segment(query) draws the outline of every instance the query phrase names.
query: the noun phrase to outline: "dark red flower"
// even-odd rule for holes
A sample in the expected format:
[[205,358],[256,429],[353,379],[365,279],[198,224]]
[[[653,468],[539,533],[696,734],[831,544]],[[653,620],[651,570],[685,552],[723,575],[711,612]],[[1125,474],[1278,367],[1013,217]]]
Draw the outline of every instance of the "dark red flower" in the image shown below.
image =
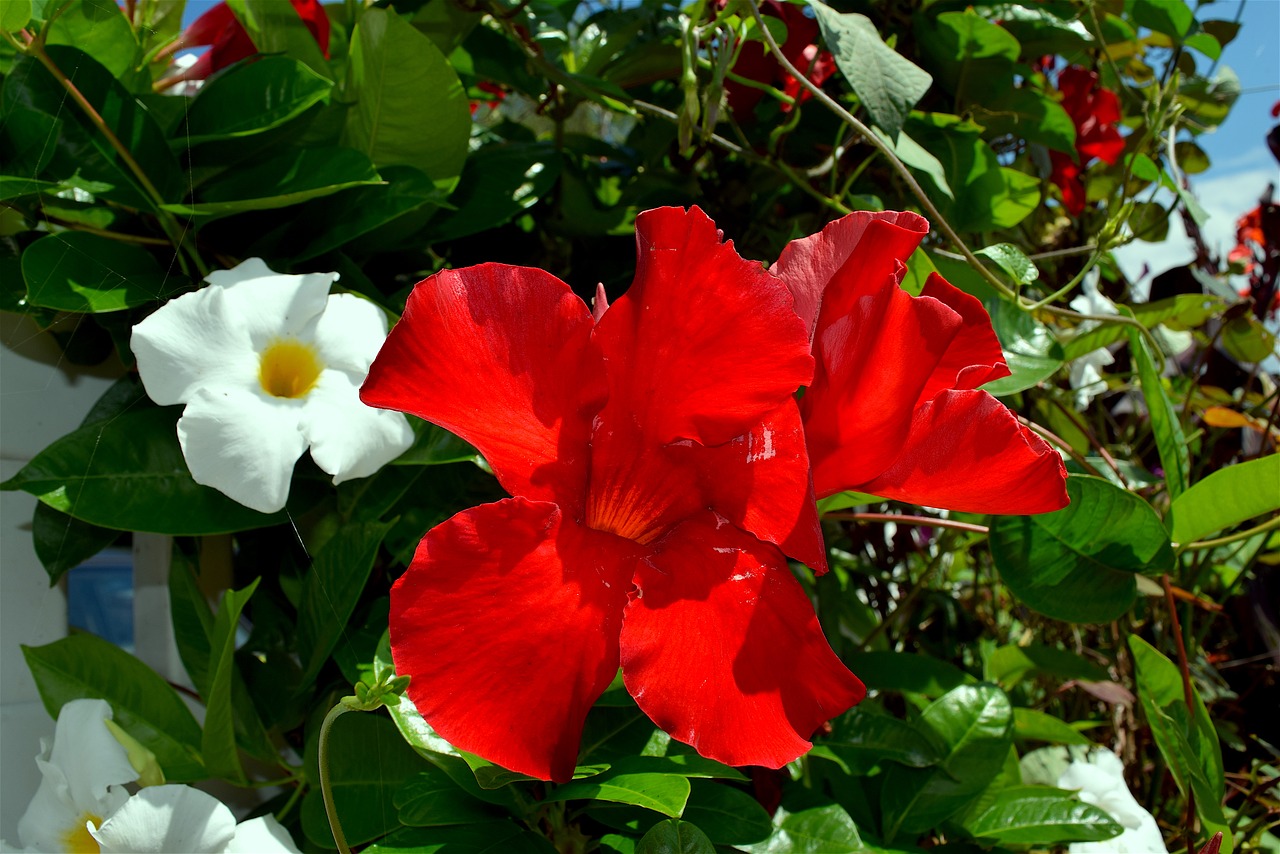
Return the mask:
[[[414,413],[457,433],[481,451],[512,498],[464,511],[428,532],[392,593],[390,632],[397,672],[411,677],[408,694],[430,725],[453,744],[514,770],[559,781],[571,778],[586,712],[621,667],[626,688],[654,723],[709,757],[731,764],[779,767],[805,751],[814,730],[864,697],[865,689],[830,649],[786,556],[826,570],[809,460],[824,492],[865,486],[931,503],[1032,513],[1065,505],[1061,462],[976,384],[1004,373],[1000,351],[979,304],[936,278],[927,297],[912,298],[896,287],[900,261],[924,233],[924,221],[911,215],[853,215],[789,246],[773,273],[740,258],[702,211],[665,208],[637,217],[637,273],[627,294],[593,314],[561,281],[539,270],[490,264],[439,273],[417,285],[361,390],[365,403]],[[799,406],[793,392],[809,386]]]
[[[175,45],[176,50],[208,45],[209,49],[197,59],[196,63],[164,81],[170,84],[188,80],[202,80],[219,70],[258,53],[249,35],[224,1],[211,8],[192,22]],[[316,0],[290,0],[291,4],[315,39],[326,59],[329,57],[330,23],[321,3]]]
[[[805,7],[780,0],[765,0],[759,5],[762,15],[782,20],[787,28],[787,39],[780,45],[783,55],[800,70],[808,72],[810,79],[819,84],[834,72],[829,69],[820,80],[815,76],[817,52],[816,41],[819,34],[819,25],[815,19],[805,14]],[[784,71],[776,58],[761,41],[751,41],[744,44],[732,69],[739,76],[765,84],[794,84],[796,92],[800,89],[798,81]],[[752,113],[764,94],[762,90],[729,80],[724,83],[728,106],[740,120]],[[806,59],[806,51],[813,51]]]
[[1086,200],[1084,187],[1080,179],[1081,169],[1091,158],[1096,157],[1110,164],[1115,164],[1123,152],[1124,141],[1116,126],[1121,117],[1119,101],[1115,93],[1098,85],[1098,74],[1077,66],[1071,66],[1060,72],[1057,85],[1062,94],[1062,106],[1071,118],[1076,130],[1076,155],[1053,151],[1050,152],[1052,170],[1050,180],[1062,189],[1064,205],[1073,216],[1083,211]]
[[[810,44],[802,52],[797,66],[814,85],[820,86],[837,72],[837,67],[833,55],[827,51],[820,51],[816,45]],[[811,98],[812,94],[808,89],[803,87],[800,81],[790,74],[782,73],[782,91],[798,103],[802,103]],[[793,109],[793,104],[781,103],[780,108],[781,112],[788,113]]]

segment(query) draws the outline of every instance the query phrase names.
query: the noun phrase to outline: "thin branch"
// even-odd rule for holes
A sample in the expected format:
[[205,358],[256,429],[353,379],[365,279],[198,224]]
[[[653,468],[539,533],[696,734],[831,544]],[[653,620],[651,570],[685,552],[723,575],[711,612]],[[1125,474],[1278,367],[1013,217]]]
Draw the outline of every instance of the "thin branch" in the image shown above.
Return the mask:
[[990,529],[986,526],[932,517],[901,514],[873,513],[851,513],[838,511],[824,514],[822,518],[837,520],[891,522],[902,524],[946,528],[963,531],[984,534],[988,534]]

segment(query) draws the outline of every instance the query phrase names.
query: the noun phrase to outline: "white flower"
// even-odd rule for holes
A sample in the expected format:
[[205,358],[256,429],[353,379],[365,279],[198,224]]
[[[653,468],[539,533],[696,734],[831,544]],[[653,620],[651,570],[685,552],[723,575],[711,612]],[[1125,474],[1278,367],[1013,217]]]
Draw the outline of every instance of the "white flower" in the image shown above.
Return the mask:
[[359,388],[387,334],[387,319],[376,305],[350,294],[328,294],[337,274],[276,275],[257,258],[205,277],[210,286],[174,299],[134,327],[131,344],[147,394],[159,405],[187,404],[177,428],[183,453],[193,478],[258,511],[272,513],[284,507],[295,462],[309,447],[313,460],[338,483],[372,474],[406,450],[414,439],[407,421],[400,413],[367,407],[358,399]]
[[125,750],[105,725],[113,717],[110,705],[99,699],[84,699],[67,702],[59,713],[53,745],[43,745],[37,760],[44,779],[17,828],[24,852],[188,852],[203,854],[299,854],[286,830],[270,815],[237,824],[231,811],[214,797],[185,785],[165,785],[145,788],[132,797],[123,786],[139,777]]
[[[1072,360],[1069,376],[1070,385],[1075,391],[1074,397],[1077,408],[1085,409],[1094,397],[1106,391],[1107,386],[1100,369],[1115,362],[1112,354],[1105,348],[1099,348]],[[1080,313],[1094,315],[1112,315],[1119,314],[1115,304],[1098,291],[1100,273],[1096,267],[1083,278],[1081,295],[1074,298],[1070,303],[1070,307]],[[1086,321],[1080,325],[1080,334],[1098,326],[1098,321]]]
[[1168,854],[1161,832],[1153,816],[1137,802],[1128,788],[1123,776],[1124,768],[1120,759],[1109,750],[1100,749],[1090,753],[1085,760],[1074,760],[1058,780],[1058,788],[1078,790],[1081,801],[1099,807],[1125,828],[1121,835],[1104,841],[1073,843],[1069,846],[1070,854]]

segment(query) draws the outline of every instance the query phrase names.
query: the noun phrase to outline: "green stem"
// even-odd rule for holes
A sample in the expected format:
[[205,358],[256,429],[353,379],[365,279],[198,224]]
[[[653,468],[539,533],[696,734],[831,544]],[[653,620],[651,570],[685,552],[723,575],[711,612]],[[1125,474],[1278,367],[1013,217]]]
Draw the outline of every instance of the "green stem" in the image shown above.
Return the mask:
[[1223,545],[1249,538],[1258,534],[1280,527],[1280,515],[1276,515],[1269,520],[1254,527],[1229,535],[1213,539],[1194,542],[1175,546],[1176,550],[1179,554],[1186,551],[1211,549]]
[[333,707],[326,716],[321,726],[318,743],[319,782],[325,811],[339,854],[352,854],[342,831],[334,800],[328,762],[328,737],[334,721],[343,714],[352,710],[341,702]]
[[1026,311],[1034,311],[1045,307],[1054,302],[1074,289],[1094,267],[1098,262],[1100,254],[1096,251],[1077,274],[1063,287],[1034,303],[1022,305]]

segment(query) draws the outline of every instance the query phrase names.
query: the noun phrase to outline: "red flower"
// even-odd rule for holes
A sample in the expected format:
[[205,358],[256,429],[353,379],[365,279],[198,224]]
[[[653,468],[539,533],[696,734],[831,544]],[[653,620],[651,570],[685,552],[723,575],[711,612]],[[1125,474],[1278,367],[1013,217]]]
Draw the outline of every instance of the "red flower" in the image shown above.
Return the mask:
[[[428,532],[392,593],[390,632],[397,672],[413,677],[407,692],[427,721],[448,741],[511,769],[557,781],[571,778],[586,712],[621,667],[626,688],[654,723],[703,754],[730,764],[779,767],[805,751],[814,730],[864,697],[865,689],[832,652],[784,554],[826,570],[808,457],[814,456],[824,492],[871,484],[889,494],[919,494],[940,505],[951,499],[1025,513],[1065,504],[1060,461],[989,396],[968,389],[1002,372],[999,351],[979,304],[938,279],[929,286],[941,296],[915,299],[896,289],[901,248],[924,235],[924,220],[905,213],[900,226],[880,215],[853,215],[788,248],[776,268],[785,281],[740,258],[702,211],[666,208],[637,217],[638,272],[629,292],[606,310],[601,295],[595,315],[562,282],[539,270],[489,264],[436,274],[416,287],[361,390],[365,403],[414,413],[457,433],[480,449],[512,498],[464,511]],[[836,412],[847,406],[860,434],[838,426]],[[843,443],[865,441],[866,460]],[[799,406],[792,392],[810,386]]]
[[[173,84],[186,80],[202,80],[216,72],[258,52],[249,35],[224,1],[211,8],[192,22],[175,45],[174,50],[210,45],[209,49],[197,59],[196,63],[176,75],[166,78],[165,84]],[[329,58],[330,22],[319,0],[290,0],[293,7],[315,39],[326,59]]]
[[[816,46],[820,26],[815,19],[805,14],[805,7],[780,0],[765,0],[760,5],[761,14],[783,20],[787,28],[787,39],[780,45],[783,55],[814,82],[819,85],[834,73],[834,62],[826,51],[819,57]],[[786,92],[795,98],[800,89],[800,83],[783,71],[779,62],[764,44],[757,40],[744,44],[732,69],[739,76],[766,84],[782,83]],[[735,115],[741,120],[752,113],[764,94],[762,90],[730,80],[725,83],[727,103]],[[808,95],[807,91],[799,96],[802,101]]]
[[[820,51],[816,45],[810,43],[801,53],[797,66],[814,85],[820,86],[837,72],[837,67],[833,55],[827,51]],[[812,97],[812,93],[790,74],[782,73],[782,91],[801,104]],[[779,110],[783,113],[789,113],[794,108],[793,104],[782,103]]]
[[1117,162],[1124,149],[1124,141],[1116,126],[1121,117],[1119,101],[1115,93],[1098,85],[1098,74],[1072,65],[1059,74],[1058,85],[1063,96],[1062,106],[1071,118],[1076,130],[1076,155],[1053,151],[1049,152],[1052,169],[1050,180],[1062,189],[1064,205],[1073,216],[1082,212],[1086,201],[1084,188],[1080,178],[1081,168],[1090,158],[1097,157],[1111,165]]

